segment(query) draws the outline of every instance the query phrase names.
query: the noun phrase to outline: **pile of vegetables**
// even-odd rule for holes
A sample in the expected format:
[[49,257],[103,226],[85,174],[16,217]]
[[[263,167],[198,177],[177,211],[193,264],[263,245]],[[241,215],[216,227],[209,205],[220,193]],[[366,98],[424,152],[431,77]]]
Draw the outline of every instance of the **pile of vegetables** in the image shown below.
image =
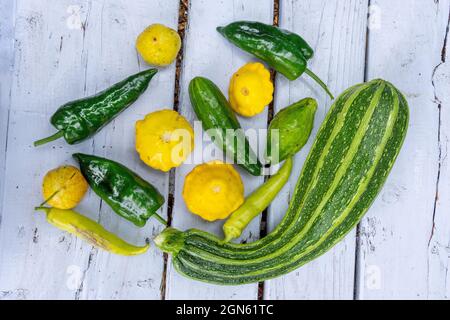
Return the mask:
[[[293,166],[293,158],[306,144],[312,132],[318,102],[312,98],[305,98],[281,110],[270,123],[264,162],[251,148],[236,115],[251,117],[260,113],[272,102],[274,88],[269,71],[261,62],[251,62],[240,68],[230,79],[228,99],[212,81],[200,76],[190,80],[189,91],[191,105],[202,125],[219,148],[250,175],[262,176],[265,164],[275,165],[282,163],[279,170],[245,199],[242,178],[232,165],[217,161],[198,165],[184,179],[183,196],[188,210],[208,221],[227,219],[223,225],[224,239],[197,229],[182,231],[169,226],[153,240],[158,248],[172,255],[172,263],[178,272],[192,279],[224,285],[237,285],[261,281],[283,275],[313,260],[333,247],[359,222],[380,191],[400,151],[408,128],[409,110],[404,96],[390,83],[380,79],[353,86],[342,93],[334,102],[319,130],[305,163],[283,219],[273,232],[253,243],[238,244],[230,241],[239,237],[250,222],[268,207],[289,179]],[[112,253],[130,255],[143,254],[150,245],[136,246],[127,243],[95,222],[72,210],[81,201],[89,185],[117,214],[142,228],[151,216],[163,224],[168,223],[156,213],[165,201],[156,188],[135,173],[117,162],[91,155],[77,153],[72,156],[79,162],[80,170],[72,166],[64,166],[49,172],[44,179],[43,187],[44,203],[35,209],[45,212],[50,223]],[[132,76],[94,96],[65,104],[50,118],[58,133],[34,143],[38,146],[62,137],[70,144],[78,143],[92,136],[134,102],[146,89],[157,69],[150,69]],[[230,42],[258,58],[290,80],[295,80],[306,72],[334,99],[326,84],[307,67],[308,60],[312,59],[314,52],[304,39],[292,32],[258,22],[238,21],[216,30]],[[166,172],[181,165],[194,149],[194,133],[189,122],[175,111],[162,110],[150,114],[136,123],[136,149],[142,161],[154,169]],[[136,48],[146,62],[152,65],[164,66],[173,62],[179,52],[181,40],[175,31],[160,24],[148,26],[137,39]]]
[[238,244],[226,243],[211,234],[198,230],[181,231],[171,228],[166,229],[154,240],[158,247],[173,256],[172,262],[178,272],[190,278],[207,282],[226,285],[251,283],[276,277],[287,273],[316,258],[326,252],[345,236],[358,223],[381,189],[401,148],[405,136],[408,123],[408,107],[403,95],[392,85],[382,80],[375,80],[366,84],[358,85],[347,90],[336,100],[321,127],[303,168],[288,209],[282,221],[273,232],[258,241],[247,244]]

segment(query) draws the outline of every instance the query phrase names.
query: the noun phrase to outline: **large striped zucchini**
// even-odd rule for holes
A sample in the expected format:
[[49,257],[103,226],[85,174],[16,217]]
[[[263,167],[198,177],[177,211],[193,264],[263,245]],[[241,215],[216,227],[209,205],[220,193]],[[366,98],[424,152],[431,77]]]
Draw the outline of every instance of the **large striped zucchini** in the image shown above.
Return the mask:
[[170,228],[163,231],[155,240],[158,247],[167,252],[173,254],[173,263],[177,271],[188,277],[207,282],[229,285],[249,283],[270,279],[287,273],[316,258],[326,252],[344,237],[357,224],[368,209],[380,191],[399,153],[407,131],[409,113],[407,103],[403,95],[391,84],[382,80],[375,80],[368,83],[357,85],[348,89],[335,101],[319,131],[302,171],[288,209],[282,221],[273,232],[257,242],[245,244],[222,243],[218,238],[208,233],[194,229],[183,232]]

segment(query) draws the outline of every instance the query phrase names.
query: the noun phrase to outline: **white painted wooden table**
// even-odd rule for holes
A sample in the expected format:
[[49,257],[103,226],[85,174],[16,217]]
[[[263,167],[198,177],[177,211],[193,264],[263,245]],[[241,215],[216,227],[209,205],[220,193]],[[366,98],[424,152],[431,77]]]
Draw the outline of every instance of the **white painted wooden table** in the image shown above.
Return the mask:
[[[397,299],[450,299],[450,171],[448,155],[450,132],[450,70],[448,41],[450,8],[450,0],[278,0],[196,0],[182,1],[188,4],[188,19],[180,78],[175,77],[175,64],[160,71],[145,94],[128,110],[93,138],[79,145],[68,146],[62,140],[40,148],[31,147],[34,140],[52,133],[48,120],[57,107],[68,100],[90,95],[147,66],[138,56],[134,48],[135,38],[146,25],[159,22],[177,29],[180,0],[0,0],[0,200],[0,299],[258,299]],[[263,283],[236,287],[221,287],[190,281],[179,276],[154,246],[146,255],[128,258],[108,254],[50,226],[42,215],[34,212],[33,207],[41,201],[40,187],[43,175],[50,169],[65,163],[72,163],[71,154],[75,152],[93,153],[120,161],[136,171],[151,182],[168,197],[171,192],[175,201],[170,211],[173,225],[180,228],[198,227],[219,233],[221,224],[206,224],[187,212],[180,194],[185,176],[193,166],[185,165],[168,175],[151,170],[140,161],[134,149],[134,122],[150,112],[164,108],[173,108],[175,94],[179,95],[178,110],[191,121],[195,120],[187,93],[187,86],[191,78],[198,75],[209,77],[225,91],[231,74],[251,57],[230,45],[215,31],[215,27],[240,19],[257,20],[268,23],[278,21],[279,25],[303,35],[317,52],[310,66],[338,93],[353,84],[379,77],[392,82],[406,94],[411,110],[410,128],[405,145],[383,191],[358,228],[329,253],[289,275]],[[90,191],[78,209],[127,240],[138,244],[161,231],[161,225],[151,220],[141,231],[116,215]],[[274,112],[303,97],[314,96],[319,102],[315,131],[330,107],[330,101],[308,77],[290,83],[283,76],[276,76]],[[267,221],[269,232],[281,218],[312,140],[298,156],[292,179],[270,208]],[[241,120],[245,128],[267,128],[268,112],[249,120]],[[254,221],[242,238],[252,242],[260,236],[260,221]],[[263,181],[243,174],[246,192],[250,192]],[[169,207],[165,205],[159,213],[167,217]],[[274,9],[278,3],[280,13],[274,17]],[[181,85],[176,93],[176,80]]]

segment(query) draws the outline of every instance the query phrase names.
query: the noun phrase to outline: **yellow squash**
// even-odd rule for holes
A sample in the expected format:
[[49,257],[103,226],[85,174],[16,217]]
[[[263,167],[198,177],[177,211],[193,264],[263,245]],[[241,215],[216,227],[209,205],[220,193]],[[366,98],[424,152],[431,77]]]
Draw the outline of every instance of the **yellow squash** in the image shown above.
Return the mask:
[[154,24],[147,27],[138,37],[136,43],[136,48],[144,60],[149,64],[157,66],[165,66],[171,64],[175,59],[181,47],[181,39],[179,35],[176,31],[161,24]]
[[63,209],[72,209],[82,200],[88,188],[88,184],[78,168],[71,166],[62,166],[48,172],[43,179],[42,191],[45,202],[46,203],[56,208]]
[[262,112],[266,106],[272,102],[273,98],[274,87],[271,79],[270,72],[260,63],[257,62],[253,63],[249,63],[240,68],[231,78],[229,89],[229,101],[234,111],[239,114],[246,117],[252,117]]
[[185,118],[175,111],[171,110],[161,110],[149,114],[142,120],[136,121],[136,149],[143,161],[152,168],[166,172],[172,168],[177,167],[182,164],[190,154],[194,147],[194,133],[190,124]]
[[244,187],[240,175],[230,164],[226,164],[220,161],[214,161],[200,165],[195,168],[186,176],[182,195],[189,211],[200,216],[207,221],[213,221],[226,218],[244,202]]

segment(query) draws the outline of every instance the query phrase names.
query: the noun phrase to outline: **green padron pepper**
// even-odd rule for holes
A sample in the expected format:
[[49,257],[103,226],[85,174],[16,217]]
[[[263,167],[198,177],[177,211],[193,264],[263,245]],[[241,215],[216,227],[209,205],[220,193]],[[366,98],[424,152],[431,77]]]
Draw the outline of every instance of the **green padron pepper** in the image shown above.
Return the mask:
[[307,68],[307,62],[313,57],[314,51],[303,38],[296,34],[286,30],[270,25],[258,22],[246,21],[237,21],[223,27],[218,27],[217,31],[236,46],[250,53],[264,61],[277,71],[284,75],[290,80],[295,80],[304,73],[308,74],[311,77],[323,88],[332,99],[334,98],[327,86],[320,78]]
[[313,128],[315,115],[318,106],[316,100],[312,98],[305,98],[285,108],[275,115],[269,126],[268,132],[266,157],[268,162],[272,164],[276,164],[293,156],[302,149],[307,142],[311,134]]
[[150,81],[157,72],[157,69],[150,69],[133,75],[115,84],[109,88],[93,96],[69,102],[60,107],[52,116],[50,122],[59,131],[51,136],[34,142],[34,146],[39,146],[63,137],[68,144],[76,144],[92,136],[138,99],[138,98],[147,88]]
[[151,216],[153,216],[166,226],[167,222],[155,212],[164,204],[164,198],[155,187],[133,172],[124,166],[111,160],[91,155],[77,153],[72,155],[79,163],[81,172],[88,182],[90,186],[98,196],[102,198],[117,214],[130,221],[139,227],[143,227]]

